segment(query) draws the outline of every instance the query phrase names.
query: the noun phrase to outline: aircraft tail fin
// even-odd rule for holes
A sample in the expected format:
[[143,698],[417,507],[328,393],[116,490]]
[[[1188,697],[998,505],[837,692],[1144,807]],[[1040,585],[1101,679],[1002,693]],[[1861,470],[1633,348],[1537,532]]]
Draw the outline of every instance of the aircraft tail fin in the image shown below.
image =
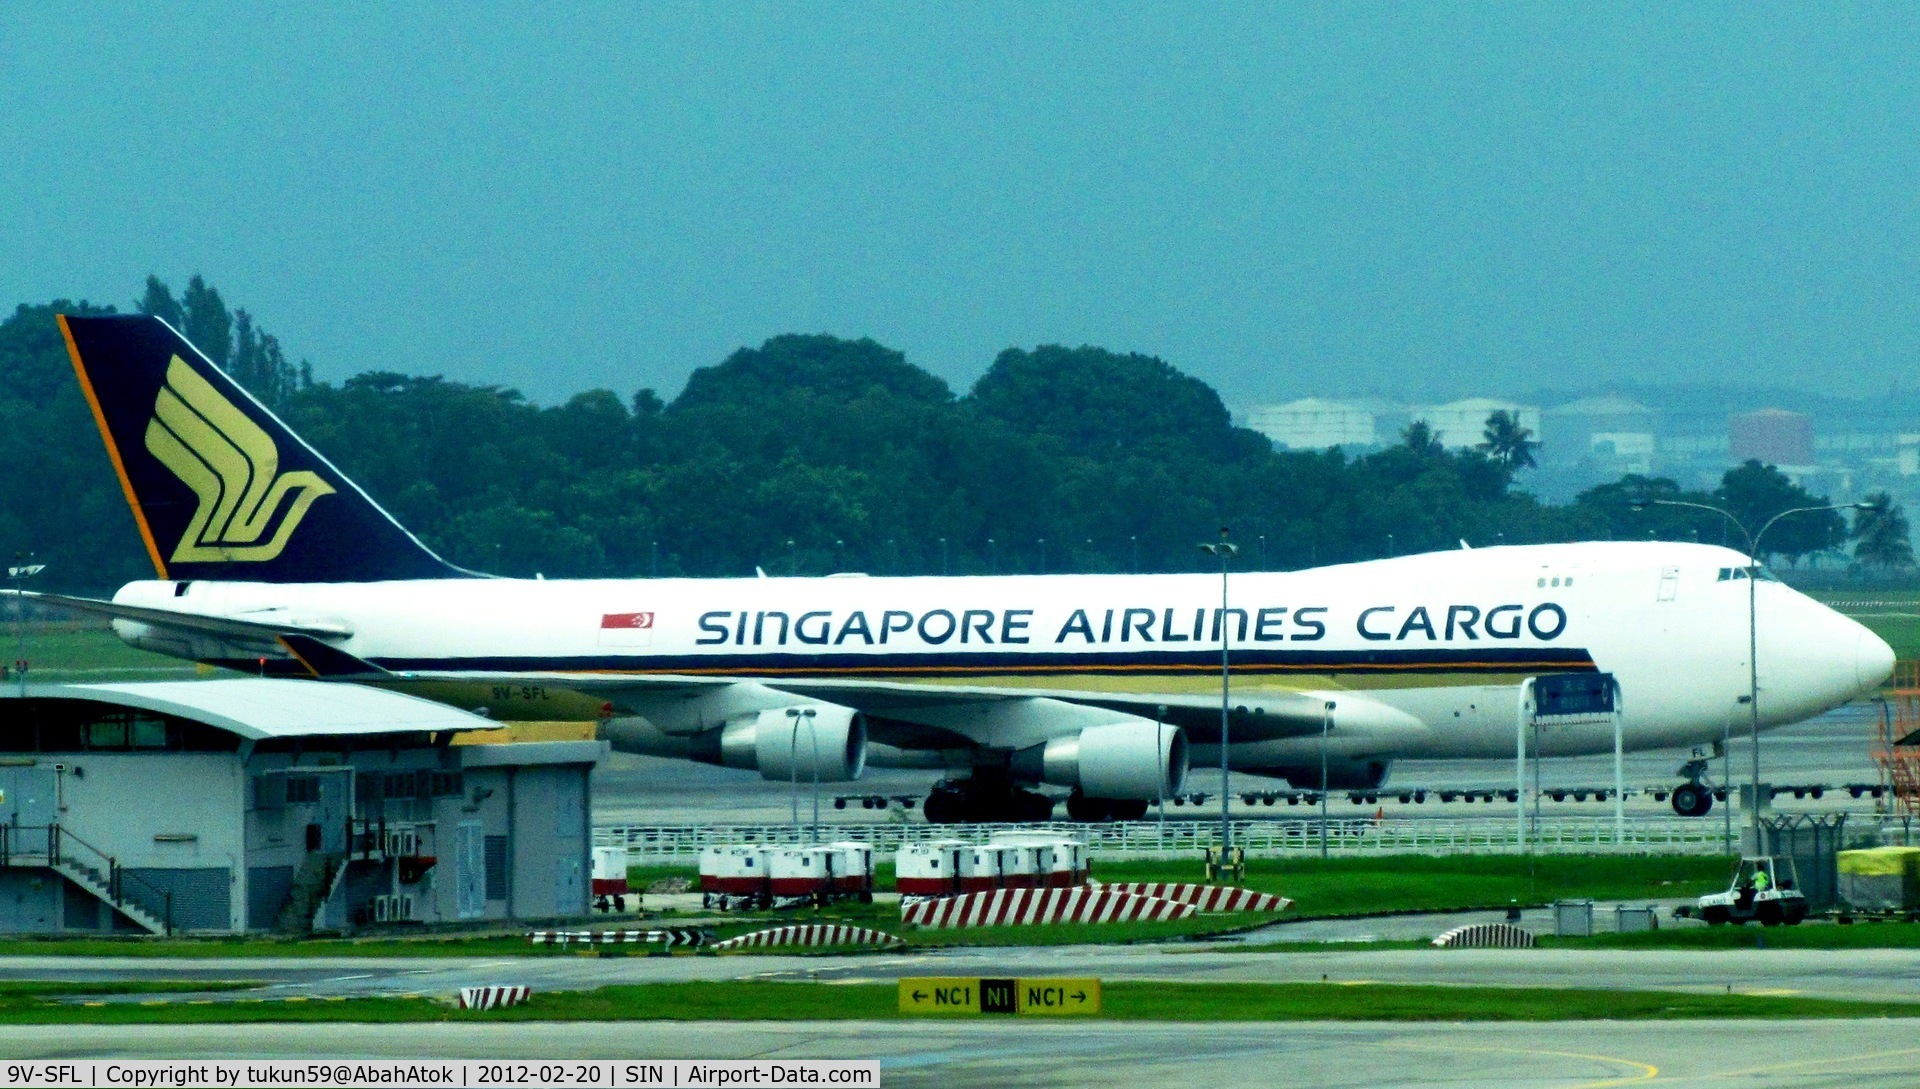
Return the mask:
[[356,582],[473,576],[439,558],[266,408],[163,321],[149,316],[76,317],[58,316],[77,373],[159,577],[164,579],[270,582]]

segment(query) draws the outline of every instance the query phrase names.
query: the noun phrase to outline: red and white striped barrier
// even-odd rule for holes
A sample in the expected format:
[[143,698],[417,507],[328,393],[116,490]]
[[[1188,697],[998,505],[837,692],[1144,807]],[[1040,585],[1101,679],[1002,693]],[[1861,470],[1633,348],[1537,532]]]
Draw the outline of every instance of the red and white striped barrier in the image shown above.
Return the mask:
[[525,985],[509,986],[486,986],[461,988],[458,1005],[462,1009],[478,1009],[482,1010],[509,1007],[525,1001],[530,997],[531,989]]
[[1103,887],[1041,889],[1001,889],[951,897],[933,898],[902,904],[902,921],[909,925],[942,928],[1059,923],[1092,923],[1171,920],[1193,916],[1195,906],[1152,897],[1133,895]]
[[1485,923],[1461,926],[1448,931],[1433,939],[1432,944],[1437,947],[1462,948],[1532,948],[1536,945],[1533,933],[1505,923]]
[[848,945],[874,945],[878,946],[905,945],[904,939],[892,934],[870,928],[845,925],[807,924],[771,928],[744,934],[718,943],[713,947],[717,952],[753,947],[796,946],[809,947]]
[[690,928],[644,929],[623,930],[539,931],[530,932],[528,936],[532,945],[549,944],[561,946],[571,944],[600,945],[643,943],[661,943],[669,949],[681,946],[697,947],[705,944],[708,938],[706,932]]
[[1097,886],[1132,895],[1153,897],[1193,905],[1199,912],[1279,912],[1291,905],[1292,901],[1285,897],[1229,886],[1182,883],[1119,882]]

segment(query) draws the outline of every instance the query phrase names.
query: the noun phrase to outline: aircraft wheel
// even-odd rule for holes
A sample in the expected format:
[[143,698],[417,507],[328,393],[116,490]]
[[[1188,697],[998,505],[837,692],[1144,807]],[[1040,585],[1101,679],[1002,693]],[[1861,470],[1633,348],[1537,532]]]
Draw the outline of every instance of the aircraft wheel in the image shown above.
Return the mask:
[[1674,788],[1671,798],[1671,806],[1676,814],[1683,817],[1701,817],[1710,812],[1713,806],[1713,795],[1705,788],[1697,784],[1687,783]]
[[923,811],[928,822],[935,824],[959,823],[961,816],[961,802],[955,792],[937,789],[929,794],[923,805]]
[[1137,821],[1144,818],[1149,808],[1149,803],[1143,800],[1109,800],[1104,803],[1111,819],[1125,821]]
[[1078,788],[1070,794],[1066,804],[1068,816],[1072,821],[1087,823],[1100,822],[1112,819],[1104,801],[1087,797]]

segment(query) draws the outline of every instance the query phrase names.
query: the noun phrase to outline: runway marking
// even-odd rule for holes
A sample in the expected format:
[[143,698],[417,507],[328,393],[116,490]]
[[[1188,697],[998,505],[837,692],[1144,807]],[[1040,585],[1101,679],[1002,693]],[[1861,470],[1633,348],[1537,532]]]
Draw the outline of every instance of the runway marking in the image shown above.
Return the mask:
[[1804,993],[1797,989],[1776,988],[1772,989],[1757,989],[1744,992],[1749,995],[1756,996],[1794,996]]
[[1920,1048],[1909,1048],[1852,1056],[1805,1060],[1694,1075],[1672,1080],[1679,1081],[1696,1081],[1712,1078],[1730,1078],[1839,1064],[1860,1064],[1869,1060],[1894,1058],[1920,1055]]
[[1659,1069],[1655,1065],[1634,1060],[1595,1054],[1533,1049],[1494,1047],[1458,1047],[1442,1045],[1389,1042],[1377,1046],[1392,1048],[1446,1052],[1502,1053],[1532,1056],[1546,1056],[1579,1059],[1636,1068],[1639,1073],[1629,1076],[1577,1084],[1569,1089],[1598,1089],[1654,1080],[1659,1077]]

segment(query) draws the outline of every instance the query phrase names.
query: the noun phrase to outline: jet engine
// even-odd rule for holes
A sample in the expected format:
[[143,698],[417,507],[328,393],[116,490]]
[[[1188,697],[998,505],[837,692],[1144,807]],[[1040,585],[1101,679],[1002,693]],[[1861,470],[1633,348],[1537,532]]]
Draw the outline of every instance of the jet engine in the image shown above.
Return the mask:
[[826,703],[814,702],[764,710],[734,720],[707,735],[706,753],[696,756],[729,767],[755,769],[766,779],[784,781],[796,778],[807,781],[842,782],[859,779],[864,770],[867,752],[867,733],[864,717],[852,708]]
[[1015,752],[1009,768],[1017,777],[1063,786],[1078,787],[1085,796],[1100,799],[1149,801],[1179,794],[1188,768],[1188,742],[1180,728],[1141,720],[1088,727]]

